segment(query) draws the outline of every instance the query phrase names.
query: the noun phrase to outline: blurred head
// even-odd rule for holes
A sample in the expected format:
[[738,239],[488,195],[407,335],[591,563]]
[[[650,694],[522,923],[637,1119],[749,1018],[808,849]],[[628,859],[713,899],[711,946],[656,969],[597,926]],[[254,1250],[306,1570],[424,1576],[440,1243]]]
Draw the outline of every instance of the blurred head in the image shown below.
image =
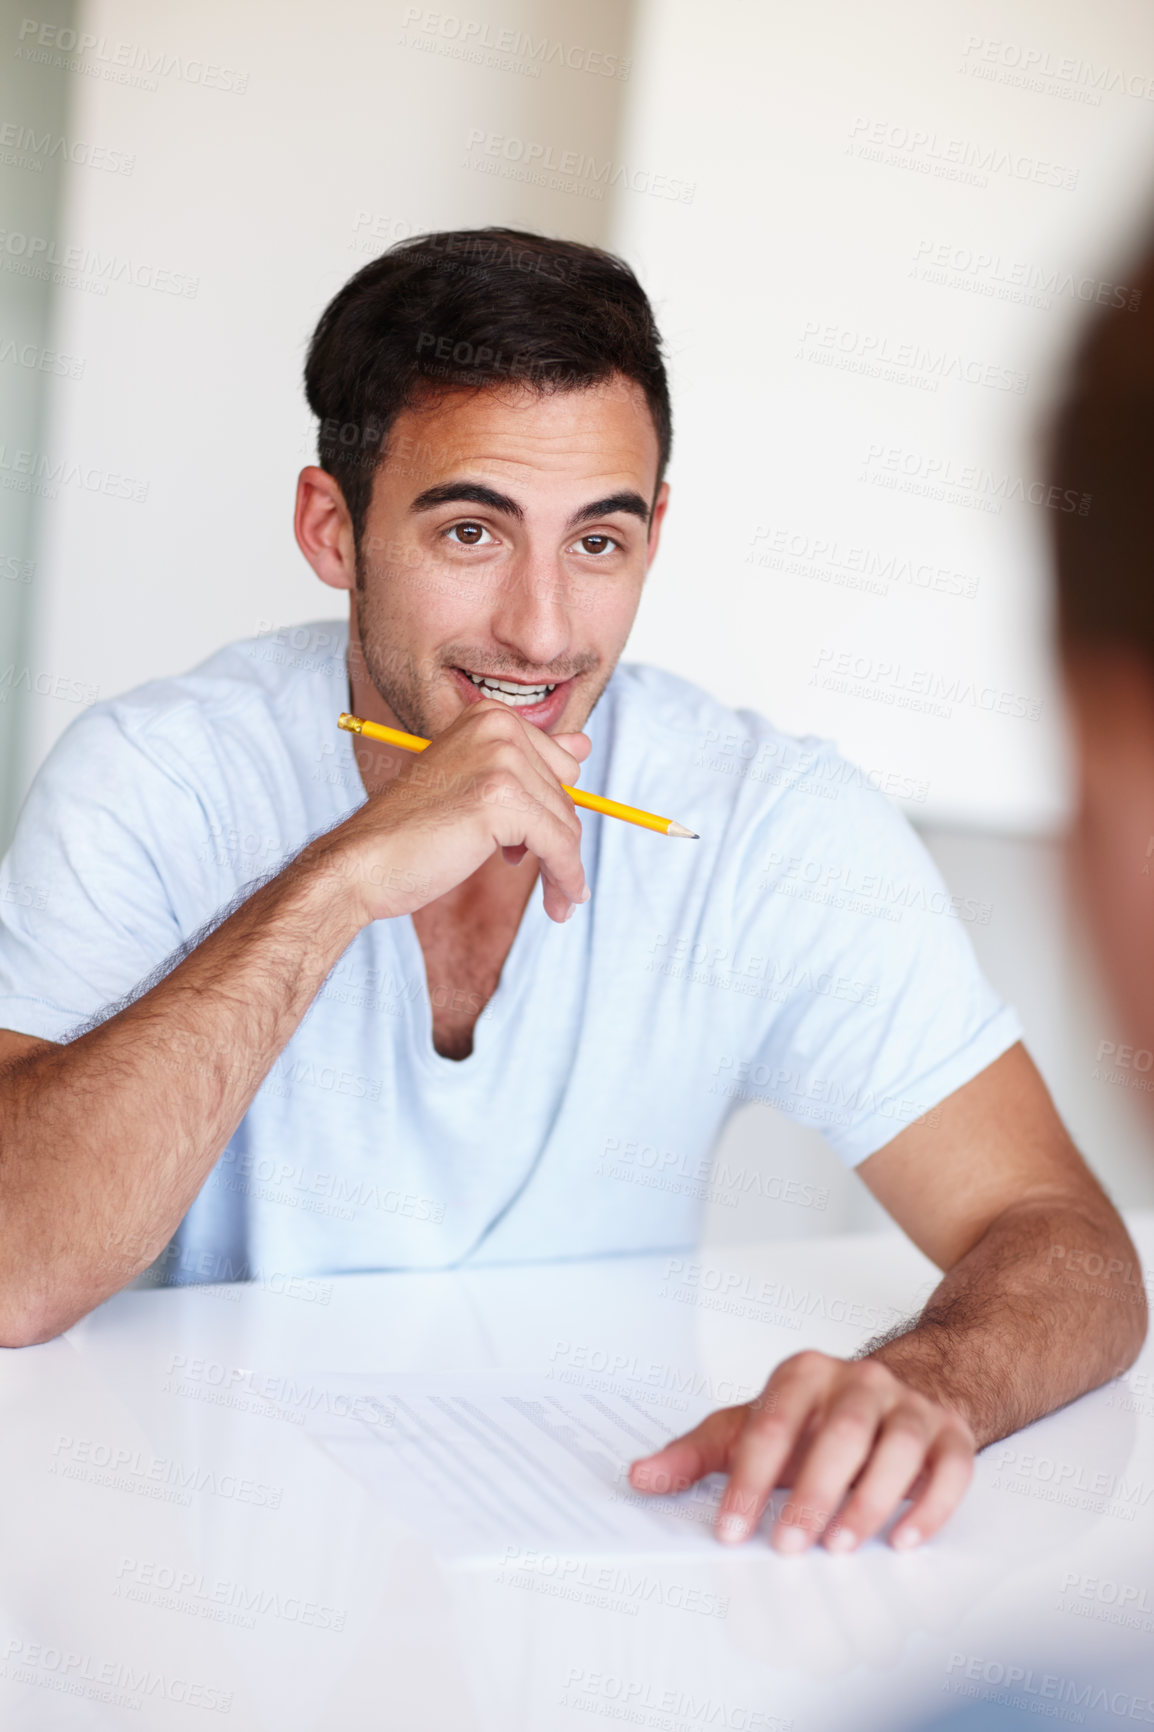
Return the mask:
[[399,244],[353,277],[325,310],[309,348],[305,374],[308,401],[319,421],[319,464],[301,472],[295,525],[302,550],[324,582],[350,591],[353,679],[381,701],[366,712],[432,738],[484,693],[512,703],[527,720],[556,733],[582,727],[624,648],[656,546],[666,498],[663,477],[671,440],[670,406],[659,337],[646,296],[624,262],[595,248],[500,228],[427,235]]
[[1087,514],[1059,514],[1054,527],[1058,598],[1058,637],[1070,701],[1078,765],[1079,797],[1073,844],[1073,868],[1129,1042],[1154,1049],[1154,258],[1152,251],[1132,281],[1139,294],[1095,321],[1082,340],[1051,439],[1051,479],[1091,495]]

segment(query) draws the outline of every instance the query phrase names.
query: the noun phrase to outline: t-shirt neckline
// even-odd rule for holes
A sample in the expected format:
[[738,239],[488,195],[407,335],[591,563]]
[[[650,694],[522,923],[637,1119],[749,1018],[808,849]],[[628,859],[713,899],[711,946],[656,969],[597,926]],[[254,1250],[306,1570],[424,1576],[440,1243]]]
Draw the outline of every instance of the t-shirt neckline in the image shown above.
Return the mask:
[[[440,1078],[451,1077],[468,1080],[489,1070],[493,1050],[489,1036],[498,1034],[492,1023],[498,1018],[502,1027],[508,1026],[514,1003],[534,977],[534,961],[547,925],[554,924],[544,912],[539,881],[535,886],[514,935],[496,987],[474,1024],[472,1052],[460,1061],[438,1053],[433,1042],[433,1014],[423,950],[412,915],[398,916],[393,922],[398,943],[408,950],[405,966],[420,983],[421,990],[411,998],[415,1013],[410,1026],[415,1054],[426,1070]],[[507,1057],[507,1041],[494,1050]]]

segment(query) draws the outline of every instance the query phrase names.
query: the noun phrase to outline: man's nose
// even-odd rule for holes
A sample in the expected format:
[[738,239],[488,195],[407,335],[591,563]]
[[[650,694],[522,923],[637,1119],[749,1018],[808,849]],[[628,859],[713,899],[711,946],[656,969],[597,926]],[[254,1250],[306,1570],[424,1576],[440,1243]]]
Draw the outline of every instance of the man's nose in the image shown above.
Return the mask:
[[543,670],[565,653],[571,640],[567,585],[555,562],[546,557],[526,556],[508,569],[501,587],[495,598],[491,629],[495,638],[517,653],[521,660]]

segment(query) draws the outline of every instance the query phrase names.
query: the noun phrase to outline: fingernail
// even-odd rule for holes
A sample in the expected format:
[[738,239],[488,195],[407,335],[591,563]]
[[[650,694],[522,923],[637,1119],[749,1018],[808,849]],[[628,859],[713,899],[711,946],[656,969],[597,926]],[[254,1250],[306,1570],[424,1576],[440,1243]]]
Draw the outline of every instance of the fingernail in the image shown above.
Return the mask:
[[587,884],[579,900],[582,904],[588,901],[591,897],[591,889]]
[[571,902],[564,917],[565,922],[571,919],[576,910],[577,904]]
[[808,1536],[805,1530],[795,1525],[778,1526],[773,1539],[774,1548],[784,1554],[795,1554],[805,1549],[808,1544]]
[[720,1517],[716,1530],[718,1539],[725,1543],[734,1543],[742,1541],[747,1535],[747,1524],[745,1518],[737,1514],[729,1513]]
[[890,1542],[896,1549],[911,1549],[921,1543],[923,1537],[920,1531],[911,1527],[903,1527],[894,1533]]
[[824,1541],[827,1550],[837,1553],[843,1553],[853,1549],[857,1543],[857,1536],[850,1530],[844,1527],[840,1527],[831,1531]]

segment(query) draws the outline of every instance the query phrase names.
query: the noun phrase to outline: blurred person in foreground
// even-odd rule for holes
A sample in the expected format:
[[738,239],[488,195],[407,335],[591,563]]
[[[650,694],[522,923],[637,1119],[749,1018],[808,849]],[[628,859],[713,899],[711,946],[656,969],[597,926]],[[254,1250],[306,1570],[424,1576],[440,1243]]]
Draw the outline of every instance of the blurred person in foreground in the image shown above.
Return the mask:
[[[1071,876],[1122,1028],[1114,1055],[1103,1055],[1154,1109],[1154,1072],[1146,1055],[1154,1051],[1154,234],[1136,271],[1126,279],[1139,292],[1136,305],[1096,316],[1079,340],[1048,440],[1049,481],[1061,487],[1076,485],[1092,497],[1088,514],[1055,514],[1052,533],[1057,589],[1057,635],[1073,730],[1078,796],[1070,843]],[[1056,1685],[1074,1693],[1064,1698],[1147,1723],[1154,1717],[1154,1667],[1124,1646],[1108,1647],[1109,1633],[1097,1632],[1103,1651],[1078,1661],[1076,1678],[1058,1676]],[[1030,1701],[1012,1705],[997,1687],[973,1686],[977,1700],[931,1722],[917,1720],[924,1732],[1008,1732],[1035,1723],[1046,1705],[1033,1682]],[[1051,1645],[1038,1644],[1030,1675],[1070,1673]],[[1142,1269],[1137,1262],[1108,1283],[1123,1300],[1141,1291]]]
[[1051,438],[1050,464],[1053,478],[1075,475],[1092,500],[1086,517],[1064,517],[1054,526],[1058,638],[1073,724],[1079,792],[1070,853],[1074,878],[1128,1045],[1135,1050],[1122,1058],[1137,1083],[1144,1074],[1132,1059],[1154,1049],[1154,239],[1133,281],[1141,293],[1136,310],[1099,316],[1081,340]]
[[[50,1339],[154,1264],[172,1281],[445,1268],[693,1249],[699,1235],[710,1151],[736,1103],[760,1098],[817,1127],[943,1275],[920,1317],[851,1357],[802,1350],[777,1366],[758,1400],[721,1410],[632,1469],[635,1490],[657,1493],[725,1473],[717,1533],[731,1543],[754,1533],[777,1484],[793,1488],[773,1531],[779,1551],[851,1550],[897,1517],[890,1543],[912,1547],[936,1533],[965,1492],[975,1450],[1119,1374],[1140,1349],[1146,1316],[1053,1280],[1054,1246],[1122,1265],[1134,1255],[1123,1224],[1063,1128],[1010,1010],[980,975],[955,904],[907,822],[828,742],[798,740],[663,669],[620,662],[667,511],[671,413],[660,340],[646,294],[624,262],[594,248],[512,230],[431,234],[400,244],[356,274],[324,312],[306,358],[306,393],[319,424],[319,461],[298,476],[294,531],[305,559],[350,615],[302,629],[304,652],[261,636],[222,648],[200,667],[95,705],[68,728],[33,782],[0,880],[0,1342],[14,1346]],[[564,790],[582,785],[695,826],[692,847],[576,810]],[[713,569],[754,502],[722,488],[700,601],[713,605]],[[430,739],[421,756],[336,731],[341,710]],[[628,1161],[640,1148],[671,1152],[681,1178],[658,1186]],[[220,452],[223,479],[243,478],[244,442]]]

